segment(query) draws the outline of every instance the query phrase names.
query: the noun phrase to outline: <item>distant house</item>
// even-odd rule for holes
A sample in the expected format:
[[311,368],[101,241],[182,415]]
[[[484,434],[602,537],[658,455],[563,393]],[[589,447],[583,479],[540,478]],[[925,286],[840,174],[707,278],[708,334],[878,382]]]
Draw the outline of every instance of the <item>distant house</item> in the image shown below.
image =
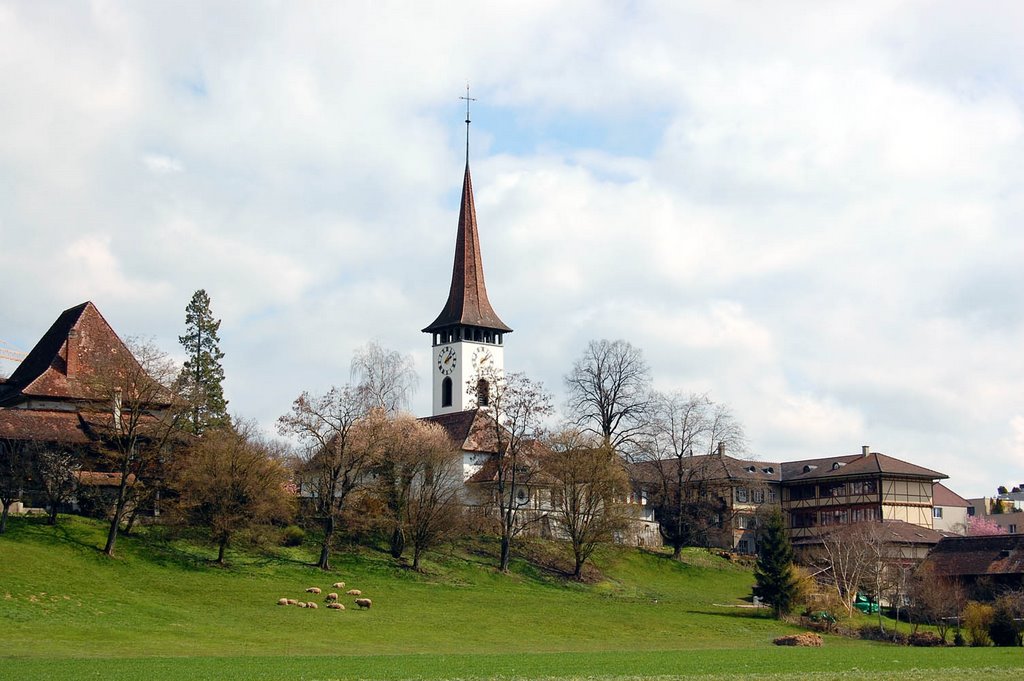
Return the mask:
[[967,526],[969,502],[941,483],[936,482],[933,487],[933,528],[941,532],[962,535],[967,535]]
[[[779,506],[781,475],[781,466],[777,464],[741,459],[727,455],[722,444],[715,454],[684,457],[681,461],[677,459],[638,462],[629,467],[636,486],[653,499],[661,498],[683,478],[685,487],[684,498],[689,502],[702,504],[707,510],[707,517],[702,520],[699,532],[710,546],[734,550],[740,553],[754,553],[757,549],[757,535],[760,519],[766,509]],[[656,512],[652,503],[651,510]]]
[[999,535],[956,537],[946,537],[939,542],[924,561],[923,566],[937,576],[957,579],[971,585],[984,577],[997,587],[1024,588],[1024,534]]
[[981,517],[997,525],[1010,534],[1024,532],[1024,495],[1019,492],[993,497],[972,498],[968,500],[967,515],[970,517]]
[[[907,556],[922,557],[954,523],[966,521],[966,502],[939,483],[945,474],[876,452],[865,446],[860,454],[776,463],[739,459],[727,456],[721,447],[716,455],[685,457],[687,495],[716,500],[719,508],[711,517],[706,539],[710,546],[746,553],[756,553],[758,517],[770,507],[782,508],[795,548],[802,550],[817,544],[819,536],[841,526],[865,522],[885,523],[885,531]],[[672,460],[637,463],[630,469],[635,479],[654,493],[657,479],[665,479],[664,467],[678,465]],[[943,504],[936,512],[935,494]]]

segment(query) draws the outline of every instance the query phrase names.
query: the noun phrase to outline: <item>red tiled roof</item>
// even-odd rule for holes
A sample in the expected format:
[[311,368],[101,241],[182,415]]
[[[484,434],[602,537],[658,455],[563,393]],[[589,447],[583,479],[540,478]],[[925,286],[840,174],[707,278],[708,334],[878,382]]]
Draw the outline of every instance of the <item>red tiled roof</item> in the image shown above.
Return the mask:
[[966,508],[970,506],[968,501],[954,492],[944,485],[936,482],[933,486],[933,506]]
[[428,333],[454,325],[468,325],[508,332],[513,331],[500,320],[489,302],[486,290],[469,165],[466,163],[450,292],[445,306],[434,322],[422,330]]
[[57,442],[71,444],[88,444],[97,439],[97,431],[102,432],[103,426],[108,425],[100,422],[103,417],[98,414],[63,411],[16,409],[8,409],[0,408],[0,438],[42,442]]
[[[103,366],[137,364],[135,358],[92,303],[86,302],[64,311],[50,327],[0,389],[0,406],[16,404],[28,398],[37,397],[61,400],[97,400],[106,398],[96,386],[95,379]],[[72,366],[69,367],[69,345],[72,351]]]
[[[116,487],[120,485],[121,479],[121,473],[117,472],[87,471],[78,471],[75,475],[79,484],[88,486],[103,487]],[[135,475],[130,473],[127,484],[131,486],[135,484],[136,479]]]

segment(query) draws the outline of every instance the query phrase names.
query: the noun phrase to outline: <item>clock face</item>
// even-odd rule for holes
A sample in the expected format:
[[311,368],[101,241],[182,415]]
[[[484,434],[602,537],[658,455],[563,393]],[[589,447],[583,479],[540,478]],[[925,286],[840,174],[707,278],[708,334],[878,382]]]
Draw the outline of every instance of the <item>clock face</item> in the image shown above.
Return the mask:
[[474,367],[478,368],[482,368],[490,364],[493,358],[491,351],[486,348],[481,347],[476,349],[472,358]]
[[438,371],[444,375],[448,375],[452,373],[456,367],[457,357],[456,353],[452,347],[446,346],[439,351],[437,362]]

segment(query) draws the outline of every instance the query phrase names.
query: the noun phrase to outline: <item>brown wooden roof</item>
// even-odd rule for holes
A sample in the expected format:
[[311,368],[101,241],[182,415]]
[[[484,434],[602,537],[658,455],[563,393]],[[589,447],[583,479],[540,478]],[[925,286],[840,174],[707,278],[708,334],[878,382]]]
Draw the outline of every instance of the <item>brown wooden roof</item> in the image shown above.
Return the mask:
[[786,483],[830,478],[887,474],[900,477],[921,478],[935,480],[949,478],[945,474],[925,468],[879,453],[870,453],[866,455],[853,455],[787,462],[782,463],[782,480]]
[[489,302],[486,290],[469,165],[466,164],[450,292],[445,306],[434,322],[422,330],[428,333],[455,325],[468,325],[508,332],[513,331],[500,320]]
[[420,420],[437,424],[443,427],[454,444],[464,451],[487,453],[496,453],[497,450],[493,419],[485,410],[477,409],[471,409],[423,418]]
[[937,575],[955,577],[963,576],[1002,575],[1024,575],[1024,534],[954,537],[946,537],[930,552],[924,563]]
[[[926,546],[935,545],[944,539],[945,535],[933,529],[899,520],[890,520],[886,519],[879,523],[884,532],[884,541],[899,544],[922,545]],[[796,539],[792,542],[794,546],[809,546],[822,543],[822,536],[818,535]],[[836,526],[837,529],[848,526]],[[864,521],[874,523],[878,521]]]
[[[96,378],[102,366],[124,366],[137,361],[92,302],[86,302],[66,310],[60,315],[4,384],[0,386],[0,406],[8,406],[33,398],[64,400],[93,400],[106,399],[98,392]],[[69,347],[74,355],[69,367]]]

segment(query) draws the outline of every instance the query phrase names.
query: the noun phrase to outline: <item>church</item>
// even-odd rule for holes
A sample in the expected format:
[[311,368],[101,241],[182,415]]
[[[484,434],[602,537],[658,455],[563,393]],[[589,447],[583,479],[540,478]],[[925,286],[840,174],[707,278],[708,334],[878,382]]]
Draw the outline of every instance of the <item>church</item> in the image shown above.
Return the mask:
[[[513,330],[498,316],[488,299],[468,155],[468,118],[467,114],[467,157],[462,189],[451,281],[447,299],[438,317],[421,331],[430,335],[432,344],[431,367],[432,415],[422,419],[442,426],[462,453],[463,501],[469,506],[485,506],[492,498],[497,469],[493,418],[488,410],[491,387],[483,376],[501,375],[504,370],[504,340]],[[552,510],[550,491],[540,483],[518,486],[515,501],[526,518],[537,521],[538,533],[544,536],[558,536],[558,528],[547,515]],[[635,516],[633,527],[616,538],[620,543],[644,546],[661,546],[661,537],[652,507],[647,505],[647,497],[638,491],[629,497]]]

